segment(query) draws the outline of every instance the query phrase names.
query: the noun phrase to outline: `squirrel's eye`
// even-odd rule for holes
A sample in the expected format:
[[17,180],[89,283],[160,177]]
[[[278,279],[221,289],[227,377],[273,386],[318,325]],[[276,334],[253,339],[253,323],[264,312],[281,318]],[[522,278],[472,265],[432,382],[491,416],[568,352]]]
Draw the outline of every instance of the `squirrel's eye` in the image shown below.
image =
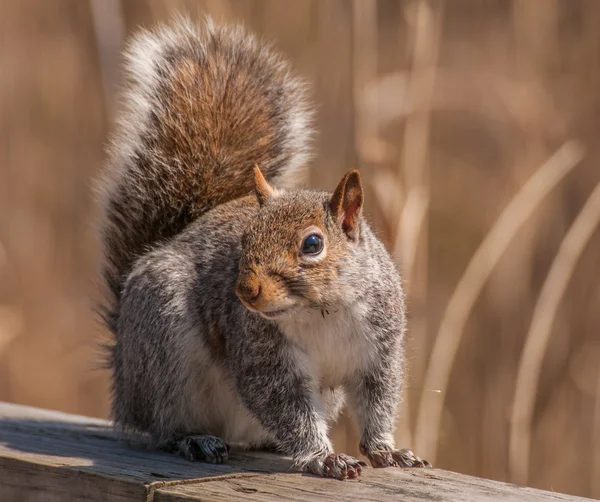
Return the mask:
[[302,254],[309,255],[315,255],[320,253],[323,249],[323,240],[319,235],[315,234],[311,234],[303,241],[301,250]]

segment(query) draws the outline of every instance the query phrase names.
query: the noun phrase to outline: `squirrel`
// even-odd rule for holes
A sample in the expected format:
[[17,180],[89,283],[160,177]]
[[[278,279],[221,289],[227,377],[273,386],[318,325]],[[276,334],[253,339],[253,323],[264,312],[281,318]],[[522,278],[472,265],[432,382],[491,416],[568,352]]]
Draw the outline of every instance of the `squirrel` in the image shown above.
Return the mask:
[[292,457],[297,467],[312,474],[340,479],[357,477],[367,464],[348,455],[335,453],[327,433],[347,399],[361,432],[360,451],[374,467],[419,467],[431,465],[406,449],[395,449],[394,426],[404,375],[405,300],[400,277],[391,258],[362,215],[364,194],[359,171],[349,170],[332,193],[297,188],[312,152],[313,114],[306,83],[296,76],[278,53],[239,26],[216,25],[208,18],[200,26],[180,17],[174,22],[137,33],[125,52],[126,80],[118,126],[113,136],[102,184],[104,277],[114,298],[105,307],[105,320],[113,336],[109,356],[112,373],[112,416],[119,429],[148,436],[154,448],[178,453],[191,460],[219,463],[228,461],[230,445],[274,449]]

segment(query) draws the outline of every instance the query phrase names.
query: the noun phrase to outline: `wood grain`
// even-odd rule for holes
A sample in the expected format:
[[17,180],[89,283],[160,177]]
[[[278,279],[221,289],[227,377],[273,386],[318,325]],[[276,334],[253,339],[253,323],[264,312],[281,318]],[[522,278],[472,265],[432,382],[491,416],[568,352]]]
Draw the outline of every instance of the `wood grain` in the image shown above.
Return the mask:
[[405,500],[458,500],[491,501],[499,500],[566,501],[585,500],[565,495],[525,488],[434,469],[405,470],[395,469],[366,469],[359,480],[339,481],[319,478],[294,471],[290,459],[276,455],[259,452],[234,451],[230,462],[225,465],[192,463],[173,455],[147,450],[140,444],[132,444],[115,432],[107,421],[5,403],[0,403],[0,501],[79,501],[141,501],[168,502],[197,500],[212,501],[239,499],[259,501],[350,500],[381,501],[391,498]]

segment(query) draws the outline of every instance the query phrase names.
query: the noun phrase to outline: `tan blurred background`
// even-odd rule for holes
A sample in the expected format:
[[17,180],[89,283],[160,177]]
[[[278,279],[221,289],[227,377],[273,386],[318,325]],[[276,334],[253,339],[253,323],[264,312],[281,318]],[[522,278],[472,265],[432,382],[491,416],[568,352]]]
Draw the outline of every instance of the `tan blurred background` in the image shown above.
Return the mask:
[[[150,26],[179,12],[195,18],[207,12],[218,19],[240,20],[280,48],[311,83],[318,108],[317,156],[311,168],[310,185],[331,190],[345,169],[360,166],[368,189],[367,212],[406,276],[410,302],[411,330],[408,348],[411,371],[397,442],[434,461],[438,467],[580,495],[600,497],[600,240],[600,191],[593,191],[600,180],[600,0],[270,0],[266,1],[66,0],[0,0],[0,400],[104,417],[109,413],[109,374],[99,369],[97,344],[105,335],[91,309],[98,292],[99,257],[92,221],[96,211],[90,185],[101,169],[116,102],[119,55],[125,37],[138,26]],[[357,454],[356,434],[346,418],[334,433],[338,447]]]

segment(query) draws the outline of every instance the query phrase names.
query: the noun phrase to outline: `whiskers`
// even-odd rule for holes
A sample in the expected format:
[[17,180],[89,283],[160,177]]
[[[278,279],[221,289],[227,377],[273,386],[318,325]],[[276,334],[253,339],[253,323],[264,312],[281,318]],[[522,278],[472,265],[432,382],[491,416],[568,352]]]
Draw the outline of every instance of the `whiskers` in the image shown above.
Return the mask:
[[310,285],[308,280],[301,276],[289,276],[280,272],[271,276],[274,281],[279,285],[284,288],[289,296],[294,297],[301,303],[304,304],[306,309],[312,311],[318,311],[324,319],[328,316],[339,312],[338,308],[327,301],[323,301],[320,294],[315,294],[315,287]]
[[314,288],[312,288],[304,278],[296,276],[289,276],[279,273],[274,279],[283,286],[291,296],[295,296],[311,302],[313,301],[314,292]]
[[313,307],[319,309],[323,318],[325,318],[326,315],[330,315],[332,313],[337,313],[339,310],[335,307],[331,306],[328,302],[322,302],[317,305],[317,306]]

